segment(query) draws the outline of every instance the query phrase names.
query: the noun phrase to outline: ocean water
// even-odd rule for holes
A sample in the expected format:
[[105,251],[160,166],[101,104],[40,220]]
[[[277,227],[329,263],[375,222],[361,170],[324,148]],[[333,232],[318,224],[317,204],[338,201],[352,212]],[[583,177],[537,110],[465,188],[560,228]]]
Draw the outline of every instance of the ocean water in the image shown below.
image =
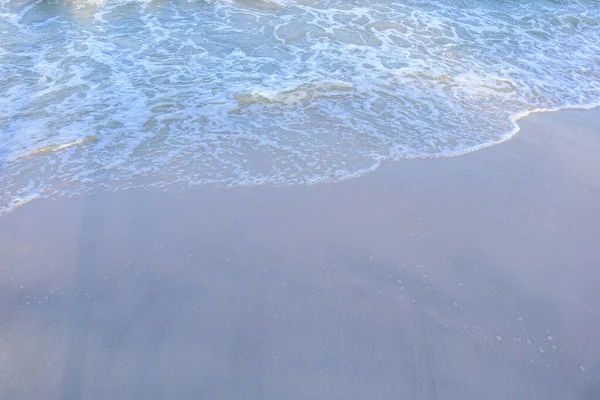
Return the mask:
[[534,110],[592,106],[600,101],[600,3],[595,0],[284,0],[162,1],[96,0],[0,1],[0,214],[33,198],[149,186],[303,184],[347,179],[377,168],[381,160],[460,155],[505,140],[517,131],[516,119]]

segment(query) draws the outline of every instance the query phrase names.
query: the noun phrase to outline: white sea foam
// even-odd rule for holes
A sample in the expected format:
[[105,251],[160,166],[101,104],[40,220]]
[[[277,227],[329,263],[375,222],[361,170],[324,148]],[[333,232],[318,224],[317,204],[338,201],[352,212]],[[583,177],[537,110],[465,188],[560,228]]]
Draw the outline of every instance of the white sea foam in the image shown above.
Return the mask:
[[600,4],[590,0],[557,3],[544,0],[513,2],[463,0],[411,1],[403,2],[362,0],[218,1],[73,0],[62,2],[0,0],[0,138],[0,208],[6,212],[24,199],[99,190],[118,190],[141,186],[216,184],[227,185],[278,184],[306,184],[347,179],[375,169],[381,160],[461,155],[505,140],[518,131],[517,120],[528,112],[587,106],[600,102]]

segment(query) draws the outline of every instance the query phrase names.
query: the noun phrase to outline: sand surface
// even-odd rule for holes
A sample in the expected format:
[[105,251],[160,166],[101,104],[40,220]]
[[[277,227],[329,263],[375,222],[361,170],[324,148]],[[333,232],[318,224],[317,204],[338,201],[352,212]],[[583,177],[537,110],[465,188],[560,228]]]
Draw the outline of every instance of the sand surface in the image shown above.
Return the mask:
[[197,188],[164,192],[125,192],[78,198],[32,201],[0,219],[0,399],[149,399],[317,399],[600,400],[600,109],[536,114],[521,120],[522,132],[509,142],[458,158],[385,163],[378,171],[355,180],[307,187]]

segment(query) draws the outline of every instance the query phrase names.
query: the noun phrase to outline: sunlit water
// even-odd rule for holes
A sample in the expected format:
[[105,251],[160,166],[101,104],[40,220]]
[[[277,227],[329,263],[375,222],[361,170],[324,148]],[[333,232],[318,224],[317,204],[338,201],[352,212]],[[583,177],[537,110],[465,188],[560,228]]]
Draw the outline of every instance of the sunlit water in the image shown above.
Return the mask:
[[600,3],[594,0],[565,1],[535,0],[418,0],[160,1],[0,1],[0,213],[35,197],[149,186],[214,184],[228,185],[309,183],[345,179],[374,169],[382,159],[447,156],[465,153],[501,141],[515,132],[515,117],[529,110],[591,105],[600,101]]

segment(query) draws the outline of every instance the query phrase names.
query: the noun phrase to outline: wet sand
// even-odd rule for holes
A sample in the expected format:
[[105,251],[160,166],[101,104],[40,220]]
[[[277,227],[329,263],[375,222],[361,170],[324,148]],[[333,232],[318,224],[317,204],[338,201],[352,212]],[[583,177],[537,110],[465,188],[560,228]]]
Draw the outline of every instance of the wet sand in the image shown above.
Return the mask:
[[307,187],[197,188],[164,192],[133,192],[31,202],[0,219],[0,399],[329,399],[459,399],[598,400],[600,389],[600,109],[537,114],[520,121],[522,132],[509,142],[458,158],[385,163],[378,171],[355,180]]

